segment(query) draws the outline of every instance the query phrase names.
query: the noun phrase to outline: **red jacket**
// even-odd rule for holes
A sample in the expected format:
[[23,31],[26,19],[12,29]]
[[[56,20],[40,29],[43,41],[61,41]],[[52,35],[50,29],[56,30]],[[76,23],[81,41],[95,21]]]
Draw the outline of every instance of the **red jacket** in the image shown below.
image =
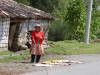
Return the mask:
[[[33,43],[34,45],[33,39],[37,45],[38,41],[39,39],[39,44],[42,44],[44,39],[44,35],[43,31],[39,31],[33,30],[31,34],[32,45]],[[41,39],[40,40],[40,38],[41,38]]]

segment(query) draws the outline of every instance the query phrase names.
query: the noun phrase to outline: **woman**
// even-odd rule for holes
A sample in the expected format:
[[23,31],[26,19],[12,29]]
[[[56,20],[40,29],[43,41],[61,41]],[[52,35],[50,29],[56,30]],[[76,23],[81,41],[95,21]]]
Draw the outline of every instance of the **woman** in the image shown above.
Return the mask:
[[42,46],[44,38],[44,34],[42,30],[41,32],[41,26],[37,24],[37,25],[34,26],[35,30],[32,31],[31,36],[32,43],[30,51],[31,55],[31,62],[32,64],[35,60],[35,56],[36,58],[36,62],[37,64],[40,60],[41,56],[44,52],[43,46]]

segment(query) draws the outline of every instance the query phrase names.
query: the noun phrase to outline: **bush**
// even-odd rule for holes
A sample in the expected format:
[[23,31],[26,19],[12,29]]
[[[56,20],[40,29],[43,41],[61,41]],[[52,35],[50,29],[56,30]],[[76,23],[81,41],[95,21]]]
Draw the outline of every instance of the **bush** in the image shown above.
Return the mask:
[[84,38],[85,29],[86,21],[86,5],[84,1],[85,0],[70,0],[68,4],[66,15],[65,20],[68,24],[67,28],[68,26],[67,30],[68,28],[68,39],[73,40],[83,40]]
[[67,27],[67,25],[60,21],[56,21],[52,23],[51,24],[49,28],[49,32],[48,39],[54,41],[65,40],[67,37],[66,33],[67,33],[66,25]]
[[[53,14],[53,16],[54,14],[56,18],[55,22],[52,22],[49,30],[49,40],[57,41],[62,40],[74,40],[83,41],[84,39],[86,24],[86,16],[87,16],[86,14],[87,10],[86,12],[87,4],[83,1],[85,0],[66,0],[68,1],[64,0],[59,0],[58,8],[56,8]],[[98,16],[97,15],[97,6],[95,2],[94,3],[93,5],[92,18],[90,32],[90,38],[89,36],[90,40],[91,40],[95,38],[99,37],[97,33],[98,29],[100,29],[100,24],[99,20],[100,20]]]

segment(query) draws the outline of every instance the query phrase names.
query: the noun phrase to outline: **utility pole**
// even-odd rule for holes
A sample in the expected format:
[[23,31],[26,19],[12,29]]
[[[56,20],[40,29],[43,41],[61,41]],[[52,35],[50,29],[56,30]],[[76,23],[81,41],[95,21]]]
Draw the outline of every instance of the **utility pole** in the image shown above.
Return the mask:
[[87,17],[86,25],[85,36],[85,43],[88,44],[89,44],[89,38],[90,28],[91,20],[92,8],[93,0],[89,0],[88,6]]

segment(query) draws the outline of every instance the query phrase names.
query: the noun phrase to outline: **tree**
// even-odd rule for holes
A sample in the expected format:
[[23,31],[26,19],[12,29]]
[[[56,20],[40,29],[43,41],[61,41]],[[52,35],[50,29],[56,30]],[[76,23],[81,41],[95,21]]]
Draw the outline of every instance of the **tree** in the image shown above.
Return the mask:
[[30,0],[30,2],[31,6],[39,9],[50,13],[54,10],[54,7],[56,7],[58,3],[58,0]]
[[15,1],[28,5],[30,5],[30,2],[27,0],[15,0]]
[[[90,39],[98,38],[97,37],[97,32],[100,28],[100,25],[97,14],[98,10],[97,9],[97,2],[94,0],[93,2],[93,6],[92,17],[92,21],[90,31]],[[100,17],[99,16],[99,18],[100,18]]]
[[66,14],[65,20],[67,23],[68,34],[67,35],[69,40],[83,40],[84,38],[84,31],[85,33],[84,29],[85,31],[86,19],[86,6],[83,0],[72,0],[70,1],[69,1]]
[[55,21],[50,23],[49,32],[49,33],[48,37],[49,35],[48,39],[54,41],[65,40],[67,36],[66,33],[67,35],[67,25],[65,21],[65,18],[67,10],[66,7],[67,9],[67,2],[69,1],[65,0],[59,0],[58,7],[55,7],[54,11],[51,13],[55,16],[56,20]]

